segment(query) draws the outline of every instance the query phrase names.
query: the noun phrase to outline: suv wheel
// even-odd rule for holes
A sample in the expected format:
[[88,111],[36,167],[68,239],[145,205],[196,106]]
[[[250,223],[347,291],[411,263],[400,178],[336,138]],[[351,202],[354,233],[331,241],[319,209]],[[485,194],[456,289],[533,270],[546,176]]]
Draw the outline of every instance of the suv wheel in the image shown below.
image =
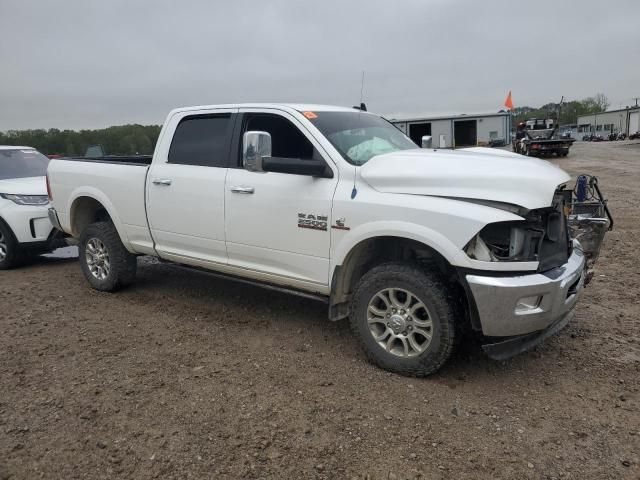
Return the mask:
[[350,317],[351,326],[370,360],[381,368],[405,375],[422,377],[434,373],[446,362],[453,352],[457,337],[455,325],[455,305],[444,283],[436,276],[426,272],[411,264],[399,263],[388,263],[374,268],[364,275],[357,286],[352,299]]
[[21,256],[18,244],[11,230],[4,222],[0,221],[0,270],[7,270],[17,265]]
[[89,225],[80,236],[79,251],[79,258],[82,270],[89,283],[95,290],[113,292],[132,283],[135,278],[137,266],[136,256],[127,251],[122,243],[118,233],[111,221],[99,222]]

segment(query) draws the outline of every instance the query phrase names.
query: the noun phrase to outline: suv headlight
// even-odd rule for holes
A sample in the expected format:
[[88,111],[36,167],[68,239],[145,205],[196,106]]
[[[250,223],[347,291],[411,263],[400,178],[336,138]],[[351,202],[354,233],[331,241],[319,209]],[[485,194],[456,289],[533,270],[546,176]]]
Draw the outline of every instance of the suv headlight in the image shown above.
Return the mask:
[[8,194],[0,194],[0,198],[1,197],[5,199],[10,200],[19,205],[36,206],[49,204],[48,195],[30,195]]

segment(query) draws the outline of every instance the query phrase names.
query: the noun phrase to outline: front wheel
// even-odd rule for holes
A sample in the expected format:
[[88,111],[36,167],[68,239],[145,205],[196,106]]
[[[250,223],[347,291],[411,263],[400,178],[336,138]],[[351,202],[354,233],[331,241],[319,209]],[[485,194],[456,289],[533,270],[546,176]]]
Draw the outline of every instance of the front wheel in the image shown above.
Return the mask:
[[411,264],[401,263],[389,263],[373,268],[362,277],[353,294],[350,315],[351,328],[358,338],[369,359],[381,368],[404,375],[422,377],[436,372],[449,358],[453,352],[457,338],[455,324],[455,305],[446,286],[438,277]]
[[4,222],[0,221],[0,270],[7,270],[12,268],[20,262],[21,257],[18,244],[12,232]]
[[79,260],[84,274],[91,286],[96,290],[112,292],[128,285],[134,281],[137,267],[136,256],[126,250],[113,223],[109,222],[99,222],[89,225],[80,236],[79,249]]

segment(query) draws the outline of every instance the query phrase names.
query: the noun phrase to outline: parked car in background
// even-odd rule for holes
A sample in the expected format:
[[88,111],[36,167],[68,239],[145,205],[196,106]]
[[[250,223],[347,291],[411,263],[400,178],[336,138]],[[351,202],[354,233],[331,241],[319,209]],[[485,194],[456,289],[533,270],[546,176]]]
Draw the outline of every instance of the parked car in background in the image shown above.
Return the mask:
[[572,139],[572,137],[571,130],[566,130],[562,132],[560,136],[561,139]]
[[506,143],[505,139],[501,138],[491,138],[488,143],[488,147],[501,147],[506,145]]
[[31,147],[17,146],[0,146],[0,270],[11,268],[16,265],[27,256],[49,252],[57,248],[65,245],[63,234],[54,228],[48,217],[48,209],[49,205],[45,175],[49,161],[47,157]]
[[604,140],[604,139],[600,134],[590,133],[583,136],[582,139],[584,141],[600,142]]

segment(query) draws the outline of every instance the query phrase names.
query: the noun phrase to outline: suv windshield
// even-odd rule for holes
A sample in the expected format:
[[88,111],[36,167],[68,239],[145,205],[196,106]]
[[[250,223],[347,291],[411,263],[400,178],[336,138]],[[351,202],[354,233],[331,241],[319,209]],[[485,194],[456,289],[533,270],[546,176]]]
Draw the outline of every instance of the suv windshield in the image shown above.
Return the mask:
[[20,178],[46,176],[47,168],[50,159],[37,151],[32,149],[0,149],[0,180]]
[[415,149],[419,147],[388,121],[379,116],[364,112],[355,111],[353,112],[304,112],[305,116],[315,125],[341,154],[345,160],[354,165],[362,165],[374,156],[400,150]]

